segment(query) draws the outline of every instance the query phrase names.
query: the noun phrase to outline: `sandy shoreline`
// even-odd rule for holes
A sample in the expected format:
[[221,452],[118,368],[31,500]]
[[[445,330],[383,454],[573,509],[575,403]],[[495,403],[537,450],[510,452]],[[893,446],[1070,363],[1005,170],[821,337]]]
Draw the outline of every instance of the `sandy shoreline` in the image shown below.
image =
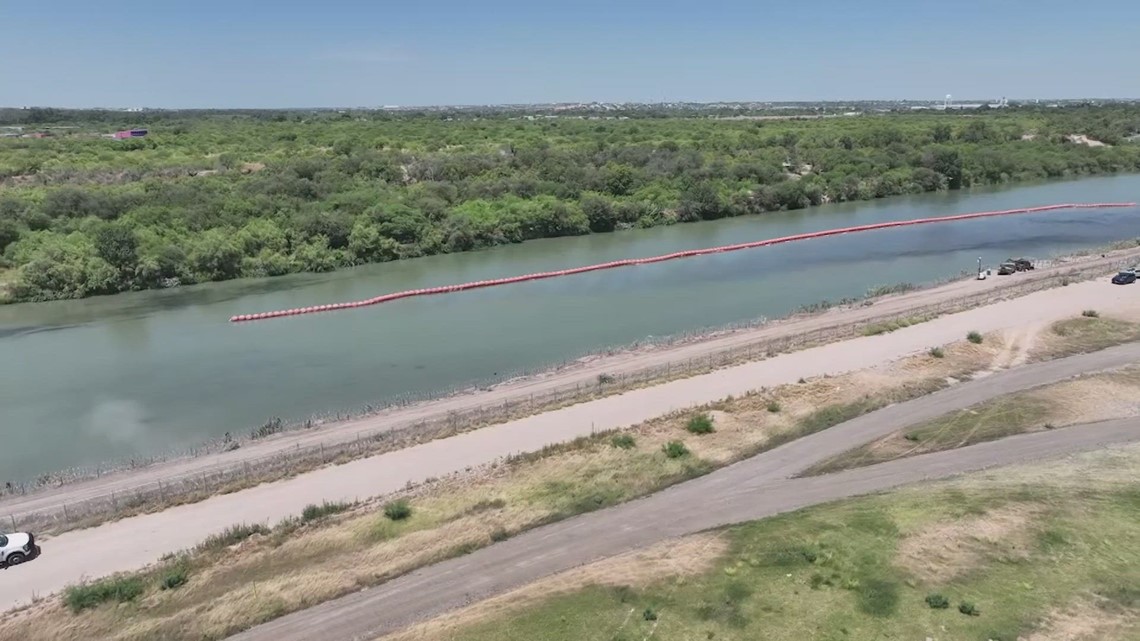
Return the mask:
[[[974,304],[984,304],[1037,288],[1056,285],[1061,276],[1078,270],[1077,278],[1105,274],[1119,266],[1140,260],[1140,247],[1063,260],[1050,267],[1008,277],[992,277],[984,281],[965,279],[928,289],[918,290],[806,316],[802,315],[743,329],[715,331],[700,338],[613,352],[606,355],[583,358],[562,368],[433,401],[383,410],[365,417],[322,425],[317,429],[291,431],[265,439],[246,442],[236,450],[174,460],[107,474],[100,477],[0,498],[0,514],[23,515],[34,512],[61,511],[70,503],[74,512],[77,504],[142,491],[174,492],[180,479],[205,483],[210,475],[243,470],[268,459],[280,466],[289,463],[286,458],[319,448],[345,447],[382,433],[421,427],[428,421],[495,423],[495,411],[509,419],[506,409],[513,403],[538,408],[569,404],[593,396],[602,375],[625,381],[667,379],[670,369],[676,367],[674,375],[697,368],[714,369],[730,362],[761,358],[769,351],[780,351],[857,336],[859,324],[931,310],[933,315],[953,311],[953,304],[969,297],[983,297]],[[480,421],[477,415],[490,411],[490,416]]]

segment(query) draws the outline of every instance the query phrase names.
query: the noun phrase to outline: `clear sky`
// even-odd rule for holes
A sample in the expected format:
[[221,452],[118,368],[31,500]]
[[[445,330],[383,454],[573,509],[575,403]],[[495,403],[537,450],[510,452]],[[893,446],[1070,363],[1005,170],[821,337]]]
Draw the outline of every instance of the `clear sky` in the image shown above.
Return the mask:
[[276,107],[471,104],[572,101],[938,99],[948,93],[960,98],[1138,97],[1140,87],[1140,0],[709,0],[693,1],[557,0],[309,0],[0,0],[0,106]]

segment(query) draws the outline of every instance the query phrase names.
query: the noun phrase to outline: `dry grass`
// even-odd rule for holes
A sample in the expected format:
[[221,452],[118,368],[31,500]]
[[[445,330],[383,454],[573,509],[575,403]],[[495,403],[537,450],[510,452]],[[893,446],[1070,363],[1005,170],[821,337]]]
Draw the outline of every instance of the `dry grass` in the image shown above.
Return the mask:
[[[169,641],[221,638],[258,623],[387,580],[419,567],[484,546],[540,524],[626,501],[740,459],[772,445],[890,403],[921,395],[947,385],[947,379],[987,367],[1001,346],[994,340],[992,345],[947,345],[944,359],[919,356],[876,369],[768,389],[705,407],[717,430],[697,437],[684,430],[691,412],[656,419],[626,431],[636,439],[634,448],[612,446],[610,434],[586,438],[482,469],[439,480],[405,493],[415,510],[408,520],[393,523],[378,512],[382,500],[305,524],[297,518],[264,534],[253,535],[227,551],[224,559],[200,553],[191,558],[186,586],[162,592],[156,588],[160,568],[146,571],[148,591],[138,602],[120,607],[101,607],[74,617],[52,599],[0,624],[0,640],[32,641],[77,638],[142,641],[150,639]],[[682,438],[693,454],[677,459],[667,459],[661,445]],[[768,410],[773,401],[781,407],[779,413]]]
[[1022,641],[1122,641],[1135,638],[1135,634],[1140,631],[1140,611],[1133,609],[1122,609],[1106,603],[1095,595],[1091,595],[1079,599],[1065,607],[1054,610],[1038,626],[1036,630],[1024,637]]
[[947,450],[1019,434],[1105,420],[1140,416],[1140,368],[1130,367],[1118,371],[1085,376],[998,398],[895,433],[856,448],[813,466],[804,472],[804,476],[824,474],[932,452]]
[[995,556],[1007,559],[1025,559],[1032,546],[1033,520],[1041,511],[1033,507],[1011,505],[982,515],[927,524],[919,530],[906,536],[900,541],[896,555],[895,564],[926,585],[937,585],[952,581],[984,566]]
[[1140,340],[1140,323],[1104,316],[1082,316],[1054,323],[1044,334],[1029,358],[1033,361],[1045,361],[1076,354],[1096,351],[1117,345]]
[[604,560],[546,578],[500,596],[478,602],[456,612],[413,626],[395,634],[385,637],[386,641],[413,641],[417,639],[447,636],[456,629],[501,617],[519,609],[534,606],[553,596],[571,593],[589,587],[609,587],[624,590],[641,588],[666,579],[679,580],[708,571],[716,561],[729,550],[729,541],[720,533],[706,533],[660,543],[645,549]]

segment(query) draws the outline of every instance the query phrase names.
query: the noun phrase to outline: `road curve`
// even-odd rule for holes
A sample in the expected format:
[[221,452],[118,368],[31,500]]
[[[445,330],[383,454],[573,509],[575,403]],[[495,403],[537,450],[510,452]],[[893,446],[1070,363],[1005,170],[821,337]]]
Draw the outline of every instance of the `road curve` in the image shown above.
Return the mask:
[[1130,418],[1011,437],[955,450],[912,457],[825,476],[773,480],[772,457],[762,455],[636,501],[533,530],[505,542],[416,571],[374,589],[362,591],[277,619],[229,638],[233,641],[364,641],[571,568],[682,535],[761,518],[833,500],[871,493],[919,481],[936,479],[995,466],[1026,462],[1140,441],[1140,419]]
[[[95,577],[136,569],[167,554],[194,546],[206,535],[240,521],[273,523],[300,512],[304,505],[329,500],[343,500],[401,489],[409,479],[418,481],[483,464],[519,451],[536,451],[546,443],[574,438],[557,432],[561,423],[577,428],[590,420],[552,422],[555,412],[460,435],[310,473],[296,478],[106,524],[94,528],[69,532],[43,541],[44,555],[21,571],[20,579],[0,582],[0,610],[26,603],[35,596],[54,593],[84,577]],[[1086,354],[1004,370],[912,401],[892,406],[774,449],[751,460],[751,474],[766,482],[786,478],[824,459],[913,424],[1008,393],[1056,382],[1079,374],[1140,363],[1140,342]],[[677,399],[651,398],[648,407],[661,409]],[[604,404],[624,401],[618,396],[596,402]],[[706,481],[716,486],[723,474]],[[97,556],[88,552],[93,549],[102,550]],[[599,426],[600,430],[621,424]]]

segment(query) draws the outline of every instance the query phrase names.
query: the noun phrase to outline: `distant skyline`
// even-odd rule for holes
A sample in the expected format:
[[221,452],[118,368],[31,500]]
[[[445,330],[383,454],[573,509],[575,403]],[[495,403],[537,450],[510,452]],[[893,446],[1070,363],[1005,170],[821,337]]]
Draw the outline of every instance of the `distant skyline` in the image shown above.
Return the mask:
[[546,6],[539,0],[438,1],[426,3],[324,1],[271,3],[261,0],[203,0],[193,3],[157,3],[134,0],[49,0],[0,4],[0,106],[204,108],[278,108],[590,102],[840,101],[844,100],[941,99],[948,93],[964,99],[1136,98],[1140,93],[1136,64],[1140,59],[1140,3],[1134,0],[1036,1],[960,0],[952,4],[888,0],[781,3],[734,0],[631,2],[590,0]]

